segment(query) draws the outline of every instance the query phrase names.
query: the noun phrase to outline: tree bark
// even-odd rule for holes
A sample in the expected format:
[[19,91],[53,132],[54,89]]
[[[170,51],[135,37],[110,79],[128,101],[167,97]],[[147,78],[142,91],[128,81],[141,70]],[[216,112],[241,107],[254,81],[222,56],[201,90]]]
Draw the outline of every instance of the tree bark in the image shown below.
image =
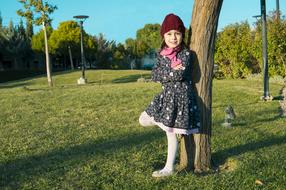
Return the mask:
[[46,62],[46,66],[47,74],[48,84],[51,88],[53,86],[51,74],[50,61],[48,47],[48,41],[46,27],[45,22],[43,22],[44,40],[45,38],[45,46]]
[[198,97],[198,103],[201,114],[201,128],[199,134],[188,136],[183,136],[181,140],[180,169],[187,168],[194,168],[195,172],[205,172],[211,169],[211,136],[212,114],[211,105],[212,107],[212,84],[214,60],[214,54],[215,40],[219,16],[223,0],[195,0],[193,8],[192,21],[189,35],[190,43],[189,47],[193,53],[193,58],[192,62],[193,66],[193,70],[192,75]]

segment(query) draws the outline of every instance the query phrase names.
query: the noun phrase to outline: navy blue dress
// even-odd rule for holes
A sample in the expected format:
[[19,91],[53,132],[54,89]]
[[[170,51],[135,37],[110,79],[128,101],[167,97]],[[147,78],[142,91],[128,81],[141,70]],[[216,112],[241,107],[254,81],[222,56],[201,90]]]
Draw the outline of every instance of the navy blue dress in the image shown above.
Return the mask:
[[182,134],[188,134],[195,133],[199,132],[200,122],[200,113],[198,108],[194,91],[191,79],[191,52],[186,48],[184,48],[177,54],[177,58],[181,60],[182,64],[185,68],[184,70],[175,70],[171,68],[171,60],[168,58],[158,54],[156,63],[152,71],[152,80],[156,82],[160,82],[162,85],[162,91],[157,95],[156,95],[151,103],[145,111],[149,116],[153,117],[155,121],[160,123],[164,125],[162,128],[166,131]]

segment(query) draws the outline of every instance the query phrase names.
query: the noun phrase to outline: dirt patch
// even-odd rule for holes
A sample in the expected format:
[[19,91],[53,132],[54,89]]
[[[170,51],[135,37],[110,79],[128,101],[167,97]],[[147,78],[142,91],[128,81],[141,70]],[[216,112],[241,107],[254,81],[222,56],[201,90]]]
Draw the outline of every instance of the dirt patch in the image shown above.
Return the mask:
[[238,161],[236,159],[230,158],[228,159],[227,159],[225,163],[219,166],[219,171],[224,172],[230,172],[236,170],[238,167]]

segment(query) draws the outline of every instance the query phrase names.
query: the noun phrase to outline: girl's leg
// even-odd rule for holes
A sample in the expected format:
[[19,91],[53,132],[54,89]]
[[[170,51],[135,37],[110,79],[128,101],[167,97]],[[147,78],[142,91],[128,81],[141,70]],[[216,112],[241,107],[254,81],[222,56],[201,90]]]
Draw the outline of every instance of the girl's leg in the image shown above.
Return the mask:
[[172,171],[174,170],[175,161],[178,147],[178,142],[177,137],[175,133],[166,132],[167,136],[168,144],[168,150],[167,159],[164,169],[166,169]]
[[153,172],[152,176],[155,177],[163,177],[172,175],[174,172],[175,161],[178,147],[178,141],[175,133],[166,132],[168,144],[168,149],[167,160],[164,168],[161,170]]
[[147,127],[150,126],[154,126],[155,124],[155,122],[153,118],[151,118],[145,111],[143,112],[142,112],[139,118],[139,122],[141,126]]

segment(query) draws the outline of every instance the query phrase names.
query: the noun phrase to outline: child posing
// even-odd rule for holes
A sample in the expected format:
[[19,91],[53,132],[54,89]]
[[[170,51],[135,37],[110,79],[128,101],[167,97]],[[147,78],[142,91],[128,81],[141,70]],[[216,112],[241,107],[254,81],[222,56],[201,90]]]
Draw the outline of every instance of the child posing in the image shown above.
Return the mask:
[[177,15],[169,14],[165,18],[161,26],[160,33],[164,40],[161,49],[157,58],[157,62],[153,68],[152,73],[152,81],[159,82],[162,84],[162,92],[156,95],[151,103],[144,112],[142,112],[139,119],[139,123],[143,126],[149,126],[156,125],[166,132],[168,144],[168,149],[167,160],[164,168],[160,170],[153,172],[152,177],[162,177],[172,175],[174,171],[175,160],[178,147],[178,142],[176,134],[182,134],[187,135],[199,132],[200,122],[200,118],[195,95],[193,89],[191,80],[190,59],[191,57],[190,52],[183,41],[185,32],[185,28],[183,22]]

